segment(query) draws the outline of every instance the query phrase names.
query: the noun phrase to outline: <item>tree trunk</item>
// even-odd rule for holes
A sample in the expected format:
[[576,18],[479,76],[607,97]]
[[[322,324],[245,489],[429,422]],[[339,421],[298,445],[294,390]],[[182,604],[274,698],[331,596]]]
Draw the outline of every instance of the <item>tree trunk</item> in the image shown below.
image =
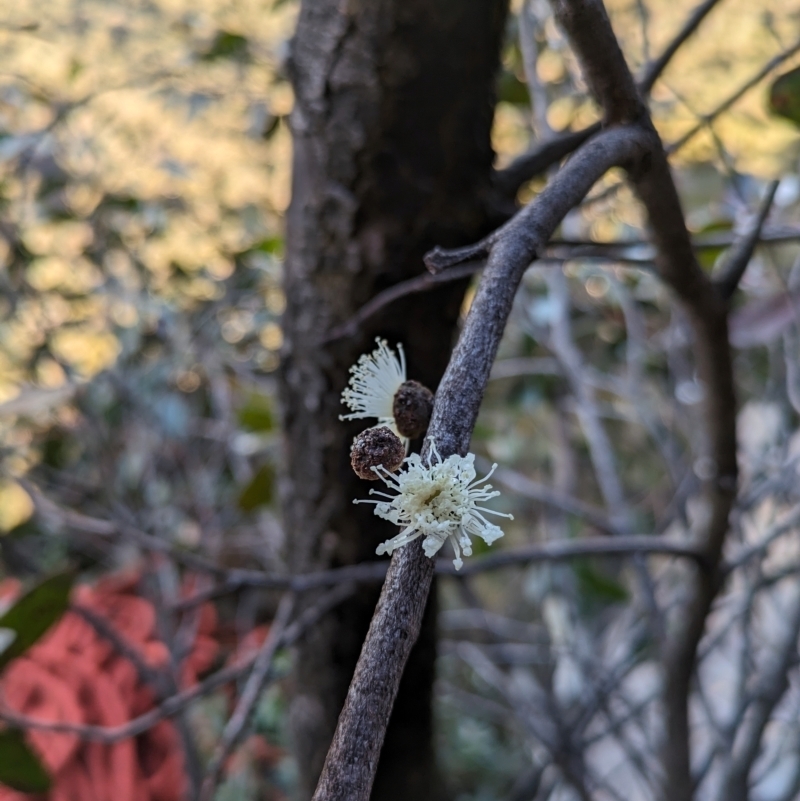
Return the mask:
[[[296,98],[292,121],[294,139],[293,194],[288,216],[286,273],[285,354],[280,377],[287,457],[282,493],[291,567],[298,572],[374,559],[376,546],[394,532],[371,514],[371,507],[352,505],[353,498],[366,496],[368,488],[348,467],[351,437],[375,421],[339,423],[340,395],[356,357],[373,348],[376,334],[405,347],[410,376],[435,389],[448,360],[465,286],[462,282],[398,301],[370,320],[358,336],[321,345],[327,331],[346,320],[380,290],[423,272],[422,254],[435,245],[456,246],[475,241],[492,229],[488,201],[493,155],[490,144],[495,79],[506,12],[506,0],[304,0],[290,60]],[[298,649],[289,723],[300,774],[300,799],[312,795],[377,598],[378,587],[367,587],[326,619]],[[440,799],[442,793],[435,769],[431,702],[435,652],[435,604],[433,600],[402,683],[381,757],[373,797],[377,801]]]

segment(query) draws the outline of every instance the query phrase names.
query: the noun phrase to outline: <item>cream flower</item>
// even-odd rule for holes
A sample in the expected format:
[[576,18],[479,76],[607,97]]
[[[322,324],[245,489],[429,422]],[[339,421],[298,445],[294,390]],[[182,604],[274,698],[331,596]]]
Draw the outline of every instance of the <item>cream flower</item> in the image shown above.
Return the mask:
[[372,468],[389,488],[396,490],[396,496],[373,490],[369,494],[382,496],[388,500],[357,500],[353,503],[374,503],[374,514],[404,528],[397,536],[379,545],[376,554],[389,553],[422,536],[425,555],[432,558],[449,538],[455,553],[454,564],[457,570],[464,564],[460,554],[472,555],[471,536],[480,536],[488,545],[503,536],[503,531],[484,517],[485,513],[513,519],[513,515],[500,513],[477,505],[501,494],[491,490],[491,485],[479,486],[489,479],[497,465],[482,479],[476,480],[473,453],[463,457],[453,454],[443,461],[432,440],[427,466],[418,454],[413,454],[405,460],[407,467],[403,472],[393,473],[379,467]]
[[388,426],[394,433],[398,433],[394,417],[393,408],[394,397],[400,387],[406,380],[406,364],[402,345],[398,343],[397,347],[399,358],[387,344],[386,340],[376,339],[378,346],[372,353],[362,355],[354,366],[350,368],[351,376],[348,387],[342,392],[342,402],[352,410],[352,414],[340,415],[341,420],[368,418],[378,418],[378,426]]

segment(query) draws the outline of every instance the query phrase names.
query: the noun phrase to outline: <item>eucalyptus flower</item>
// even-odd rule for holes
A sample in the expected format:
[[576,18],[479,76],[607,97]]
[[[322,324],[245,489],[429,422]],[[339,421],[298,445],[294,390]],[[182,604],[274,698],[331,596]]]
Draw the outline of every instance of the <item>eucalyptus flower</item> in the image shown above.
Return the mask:
[[380,496],[385,500],[356,500],[355,503],[374,503],[374,514],[402,527],[402,531],[396,536],[378,546],[376,554],[390,553],[422,536],[425,555],[431,558],[440,550],[445,541],[449,539],[455,553],[454,566],[459,570],[464,563],[460,555],[470,556],[472,552],[471,536],[479,536],[489,545],[504,535],[503,531],[483,516],[487,514],[513,519],[513,515],[500,513],[479,505],[501,494],[486,483],[496,468],[496,463],[484,478],[476,480],[473,453],[463,457],[453,454],[443,461],[432,439],[427,463],[416,453],[405,459],[406,470],[393,473],[380,466],[371,468],[389,488],[396,491],[395,496],[371,489],[370,494]]
[[369,354],[364,354],[350,370],[351,374],[348,386],[342,393],[342,402],[351,409],[352,413],[340,416],[341,420],[377,418],[377,426],[386,426],[394,433],[406,440],[421,436],[427,429],[433,405],[433,393],[419,382],[407,380],[405,355],[401,344],[397,344],[397,353],[388,346],[385,340],[377,338],[377,348]]

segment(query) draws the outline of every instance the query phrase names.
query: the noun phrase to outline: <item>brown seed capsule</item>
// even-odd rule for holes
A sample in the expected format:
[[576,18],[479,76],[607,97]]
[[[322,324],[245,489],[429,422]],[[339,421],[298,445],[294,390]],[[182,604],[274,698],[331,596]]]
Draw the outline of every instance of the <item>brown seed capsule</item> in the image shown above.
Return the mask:
[[433,407],[434,395],[428,388],[416,381],[410,380],[400,385],[393,399],[393,414],[398,431],[402,436],[412,439],[420,436],[426,432],[430,419]]
[[378,480],[379,474],[370,468],[381,466],[391,472],[396,471],[401,465],[405,457],[405,448],[401,440],[388,427],[379,427],[365,430],[355,438],[351,450],[351,464],[355,472],[360,478],[368,480]]

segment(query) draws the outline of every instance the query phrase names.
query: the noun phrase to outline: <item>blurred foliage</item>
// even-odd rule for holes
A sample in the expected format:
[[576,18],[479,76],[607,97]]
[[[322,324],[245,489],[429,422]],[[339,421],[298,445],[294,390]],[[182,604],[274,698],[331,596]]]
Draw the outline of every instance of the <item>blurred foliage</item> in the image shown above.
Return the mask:
[[74,577],[72,573],[62,573],[48,578],[31,589],[0,616],[0,630],[4,639],[9,639],[0,653],[0,670],[12,660],[23,654],[48,631],[52,625],[58,621],[69,606],[69,599]]
[[22,730],[13,728],[6,728],[0,732],[0,783],[20,792],[29,793],[44,793],[50,788],[51,782],[49,776],[38,758],[26,743]]

